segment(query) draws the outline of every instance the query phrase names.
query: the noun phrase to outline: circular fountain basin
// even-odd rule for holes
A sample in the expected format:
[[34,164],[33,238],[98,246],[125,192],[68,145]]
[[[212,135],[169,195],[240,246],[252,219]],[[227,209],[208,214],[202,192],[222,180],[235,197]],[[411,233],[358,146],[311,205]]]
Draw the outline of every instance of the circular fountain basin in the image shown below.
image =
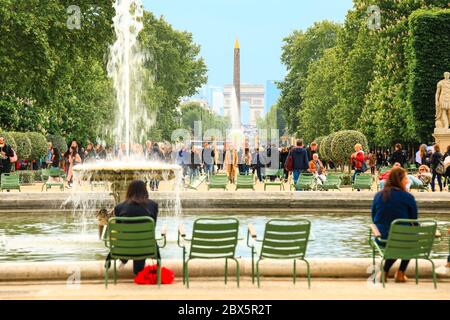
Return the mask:
[[74,172],[82,175],[82,178],[84,178],[96,181],[115,182],[119,180],[129,182],[133,180],[147,178],[165,180],[170,180],[174,179],[177,173],[181,171],[181,167],[178,165],[163,163],[140,161],[116,161],[114,162],[102,162],[78,165],[73,168]]

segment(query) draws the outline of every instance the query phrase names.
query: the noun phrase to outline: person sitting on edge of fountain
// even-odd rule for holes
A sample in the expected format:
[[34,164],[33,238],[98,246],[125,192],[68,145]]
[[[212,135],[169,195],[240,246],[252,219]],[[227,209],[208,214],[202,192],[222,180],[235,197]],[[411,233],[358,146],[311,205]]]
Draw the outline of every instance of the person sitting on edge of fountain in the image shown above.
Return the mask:
[[[140,180],[133,180],[130,184],[127,190],[125,201],[117,205],[114,209],[114,215],[117,217],[151,217],[155,222],[155,227],[158,214],[158,204],[155,202],[149,199],[149,194],[147,190],[145,182]],[[135,275],[145,268],[145,260],[133,260],[133,271]],[[123,268],[128,261],[126,260],[121,260],[123,265],[118,268]],[[159,249],[158,251],[158,257],[159,255]]]
[[[406,170],[400,167],[396,167],[391,170],[389,177],[386,182],[384,189],[376,194],[371,207],[372,221],[377,227],[381,234],[381,239],[385,240],[387,239],[392,222],[397,219],[418,219],[418,211],[416,201],[413,195],[407,192],[406,188],[409,182]],[[407,278],[405,272],[410,260],[402,260],[399,269],[395,275],[395,282],[406,282]],[[392,259],[387,259],[384,264],[385,280],[387,279],[389,271],[396,260]]]

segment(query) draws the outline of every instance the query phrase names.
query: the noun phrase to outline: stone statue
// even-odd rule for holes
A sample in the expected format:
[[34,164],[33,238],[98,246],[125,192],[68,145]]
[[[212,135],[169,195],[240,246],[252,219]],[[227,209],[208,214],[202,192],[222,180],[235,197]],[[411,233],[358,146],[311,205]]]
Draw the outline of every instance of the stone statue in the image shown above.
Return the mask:
[[436,129],[442,129],[449,130],[450,108],[450,72],[444,72],[444,79],[440,81],[437,86],[436,96],[435,100],[436,106]]

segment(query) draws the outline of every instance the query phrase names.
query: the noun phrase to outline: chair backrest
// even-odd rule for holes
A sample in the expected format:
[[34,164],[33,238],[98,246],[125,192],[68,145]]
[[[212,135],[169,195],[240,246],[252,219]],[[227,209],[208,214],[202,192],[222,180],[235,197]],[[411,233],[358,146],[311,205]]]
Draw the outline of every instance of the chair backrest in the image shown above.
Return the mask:
[[366,183],[374,181],[372,175],[368,174],[357,174],[355,178],[355,182],[360,183]]
[[61,177],[61,173],[62,175],[60,168],[58,168],[52,167],[51,169],[50,167],[48,174],[49,176],[54,178],[55,177]]
[[200,218],[194,221],[193,228],[190,252],[190,258],[201,258],[205,259],[226,258],[234,258],[238,240],[239,222],[236,218]]
[[265,175],[268,176],[274,176],[278,177],[279,175],[279,171],[278,169],[266,168],[265,171]]
[[336,176],[328,176],[325,182],[325,183],[330,184],[340,184],[342,181],[340,177]]
[[114,217],[109,219],[108,224],[108,238],[107,245],[109,248],[113,258],[124,258],[133,259],[151,257],[157,257],[157,243],[155,237],[155,223],[152,218],[143,216],[144,217]]
[[398,219],[393,221],[390,228],[384,255],[386,259],[403,259],[405,260],[419,258],[424,258],[426,259],[430,257],[432,248],[434,242],[437,226],[436,220],[420,220]]
[[1,176],[1,184],[8,185],[16,185],[20,184],[19,175],[17,174],[3,173]]
[[261,257],[266,258],[277,259],[303,258],[305,255],[309,238],[311,226],[311,221],[304,219],[271,219],[266,224],[261,250]]
[[210,184],[219,185],[226,185],[228,181],[228,177],[225,175],[213,175],[210,180]]
[[254,180],[253,176],[249,175],[238,175],[237,178],[237,184],[248,184],[253,185]]
[[298,182],[298,184],[312,184],[314,180],[314,175],[301,174],[299,177]]

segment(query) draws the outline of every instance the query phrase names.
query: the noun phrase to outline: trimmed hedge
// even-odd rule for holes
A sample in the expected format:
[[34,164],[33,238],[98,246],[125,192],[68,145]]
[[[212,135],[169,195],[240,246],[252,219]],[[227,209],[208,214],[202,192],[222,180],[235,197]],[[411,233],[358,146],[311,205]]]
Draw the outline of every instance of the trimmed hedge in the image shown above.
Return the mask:
[[11,134],[15,141],[17,146],[17,149],[15,149],[19,159],[24,159],[28,160],[32,152],[32,147],[31,142],[26,133],[18,132],[13,132],[9,133]]
[[10,146],[17,152],[17,145],[12,134],[8,132],[0,132],[0,136],[4,137],[6,141],[6,144]]
[[335,133],[332,133],[324,138],[321,143],[319,149],[319,153],[322,160],[326,160],[327,161],[332,160],[331,146]]
[[51,142],[53,147],[56,147],[59,151],[61,155],[65,153],[67,150],[67,143],[65,138],[59,135],[48,135],[47,137],[47,141]]
[[409,19],[409,40],[407,53],[408,59],[409,85],[408,86],[408,100],[412,108],[416,125],[416,131],[421,142],[432,141],[431,135],[435,126],[435,98],[436,86],[439,81],[443,79],[443,73],[450,70],[450,10],[446,9],[442,10],[418,10],[412,13]]
[[43,134],[35,132],[31,132],[26,134],[30,140],[31,144],[32,147],[31,152],[29,159],[32,160],[38,160],[41,158],[46,156],[47,150],[47,140]]
[[323,141],[326,137],[327,136],[322,136],[320,137],[319,137],[313,140],[313,142],[317,143],[318,147],[317,149],[320,155],[320,147]]
[[331,159],[336,163],[340,164],[344,164],[348,163],[350,158],[351,154],[355,152],[354,147],[357,143],[361,144],[364,152],[368,150],[368,143],[367,139],[364,134],[358,131],[352,130],[343,130],[345,131],[340,131],[334,134],[331,145]]

